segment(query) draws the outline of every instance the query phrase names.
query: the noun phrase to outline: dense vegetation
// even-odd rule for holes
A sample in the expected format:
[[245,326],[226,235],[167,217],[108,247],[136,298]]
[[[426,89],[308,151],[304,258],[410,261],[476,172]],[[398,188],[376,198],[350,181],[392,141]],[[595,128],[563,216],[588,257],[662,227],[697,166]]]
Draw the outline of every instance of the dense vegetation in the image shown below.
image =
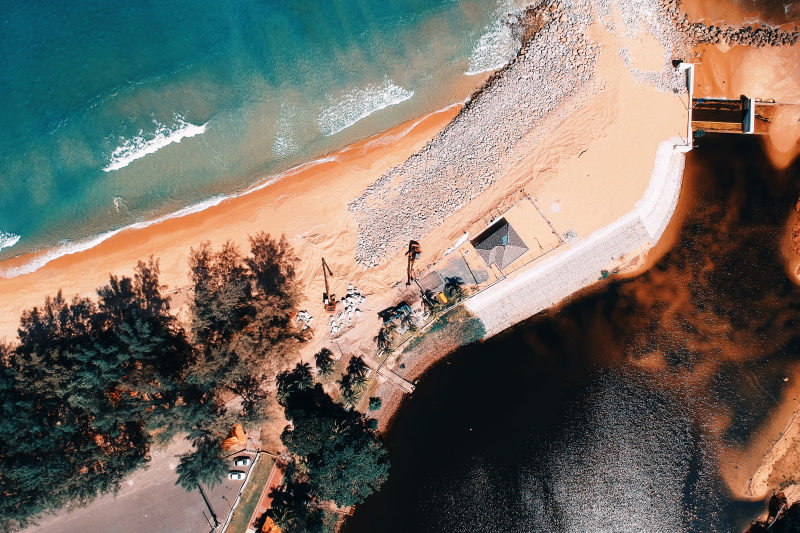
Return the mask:
[[0,346],[0,529],[7,530],[21,525],[40,512],[88,502],[100,493],[116,489],[124,477],[147,462],[152,445],[167,442],[179,433],[186,433],[196,449],[182,458],[178,469],[180,485],[191,490],[200,482],[216,484],[227,471],[221,459],[221,442],[234,422],[255,428],[266,419],[267,385],[302,337],[290,319],[298,298],[292,250],[284,239],[277,241],[262,233],[250,239],[250,255],[244,257],[229,243],[215,253],[207,243],[192,251],[190,260],[193,288],[191,328],[186,332],[169,311],[169,302],[159,281],[158,262],[139,262],[132,278],[112,276],[107,285],[97,290],[97,299],[75,297],[69,301],[60,293],[22,315],[15,343]]
[[346,404],[353,407],[357,402],[360,395],[364,390],[366,386],[367,376],[369,369],[361,357],[352,356],[349,362],[345,372],[337,382],[343,399]]
[[[219,439],[236,421],[252,428],[261,425],[267,418],[267,385],[292,352],[292,348],[304,338],[292,322],[291,317],[299,298],[294,269],[296,258],[285,239],[276,241],[262,233],[250,238],[251,254],[244,258],[230,242],[215,253],[207,242],[191,252],[190,267],[193,284],[191,335],[195,348],[195,357],[186,374],[187,403],[183,420],[196,451],[183,457],[178,468],[179,482],[189,490],[199,482],[213,485],[220,480],[225,471],[219,448]],[[240,407],[232,412],[226,401],[238,398]]]
[[[294,369],[278,374],[278,398],[285,411],[286,418],[291,422],[280,437],[294,458],[286,470],[283,485],[274,492],[272,506],[268,514],[284,533],[327,531],[326,516],[316,503],[330,501],[339,506],[351,506],[359,503],[381,486],[388,477],[389,465],[387,454],[377,433],[369,428],[369,420],[357,411],[351,410],[332,400],[319,383],[315,383],[308,364],[298,364]],[[359,362],[351,360],[354,369],[360,366]]]

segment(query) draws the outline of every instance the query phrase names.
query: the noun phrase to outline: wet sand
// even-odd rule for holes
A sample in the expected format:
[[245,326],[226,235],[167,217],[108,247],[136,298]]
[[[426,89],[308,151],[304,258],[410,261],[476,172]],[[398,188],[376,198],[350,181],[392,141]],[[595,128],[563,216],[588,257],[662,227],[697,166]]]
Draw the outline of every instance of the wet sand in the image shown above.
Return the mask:
[[[0,280],[0,338],[14,335],[21,311],[42,303],[45,297],[61,290],[68,296],[75,294],[89,295],[108,281],[109,274],[130,274],[137,261],[153,255],[160,260],[162,282],[173,290],[188,286],[188,257],[190,248],[207,239],[217,246],[229,239],[246,250],[248,236],[263,230],[275,236],[286,234],[300,259],[298,275],[307,295],[322,293],[321,283],[315,284],[316,268],[323,253],[334,270],[354,271],[351,251],[355,242],[354,227],[348,220],[347,202],[384,170],[399,163],[417,151],[458,113],[461,105],[453,105],[354,144],[316,162],[312,162],[287,172],[276,182],[258,191],[225,201],[204,211],[164,221],[142,229],[126,230],[88,250],[59,258],[31,273]],[[367,290],[379,284],[375,273],[354,272]],[[30,254],[0,263],[0,268],[14,267],[28,262],[37,255]],[[172,307],[179,307],[186,298],[177,296]]]
[[800,17],[800,7],[793,2],[785,2],[780,0],[760,1],[758,7],[753,0],[683,0],[681,7],[693,21],[700,21],[712,24],[725,23],[731,25],[753,25],[761,23],[766,23],[774,25],[793,25]]
[[[316,317],[314,341],[303,351],[306,355],[331,341],[319,300],[324,288],[319,259],[323,256],[334,271],[336,290],[340,295],[350,282],[369,298],[362,310],[362,323],[341,344],[370,350],[379,323],[372,312],[387,306],[398,295],[394,290],[406,276],[403,252],[392,255],[381,267],[365,269],[354,260],[358,229],[348,205],[387,170],[417,152],[458,114],[460,106],[454,105],[365,140],[285,174],[282,179],[258,191],[225,201],[202,212],[168,220],[143,229],[125,231],[86,251],[56,259],[35,272],[0,280],[0,337],[13,337],[20,313],[62,289],[66,295],[90,295],[113,274],[129,274],[137,261],[152,256],[159,257],[163,281],[173,292],[188,286],[187,261],[190,248],[207,239],[217,246],[229,239],[246,250],[247,236],[263,230],[273,235],[285,234],[300,259],[296,273],[306,299],[301,305]],[[631,69],[646,73],[658,67],[667,68],[671,52],[651,39],[616,36],[601,24],[594,24],[589,36],[602,46],[595,81],[562,103],[523,138],[504,164],[505,172],[492,186],[440,223],[434,232],[417,236],[424,248],[424,268],[440,258],[468,227],[490,217],[499,204],[522,188],[545,207],[550,221],[561,231],[571,230],[585,236],[629,211],[647,187],[655,151],[660,141],[685,132],[685,104],[680,97],[637,79]],[[186,315],[186,294],[178,292],[172,302],[179,316]],[[18,266],[32,259],[28,255],[0,263],[0,270]],[[618,51],[623,48],[631,53],[627,63]],[[449,202],[445,195],[429,201]],[[607,23],[621,23],[611,16]]]

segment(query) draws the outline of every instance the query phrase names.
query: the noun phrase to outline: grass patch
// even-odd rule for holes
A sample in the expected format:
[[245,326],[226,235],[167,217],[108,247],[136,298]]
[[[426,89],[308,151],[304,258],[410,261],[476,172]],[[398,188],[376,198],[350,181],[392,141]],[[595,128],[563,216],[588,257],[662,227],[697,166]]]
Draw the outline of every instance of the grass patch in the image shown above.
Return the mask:
[[426,330],[409,341],[409,343],[404,347],[403,352],[408,352],[419,346],[424,340],[426,336],[447,330],[451,332],[458,345],[466,345],[481,339],[485,334],[485,329],[481,321],[477,318],[473,316],[462,306],[458,306],[436,318],[433,324]]
[[249,525],[250,519],[257,505],[275,462],[273,458],[262,454],[258,461],[254,467],[241,498],[239,503],[234,510],[230,523],[226,529],[226,533],[245,533]]

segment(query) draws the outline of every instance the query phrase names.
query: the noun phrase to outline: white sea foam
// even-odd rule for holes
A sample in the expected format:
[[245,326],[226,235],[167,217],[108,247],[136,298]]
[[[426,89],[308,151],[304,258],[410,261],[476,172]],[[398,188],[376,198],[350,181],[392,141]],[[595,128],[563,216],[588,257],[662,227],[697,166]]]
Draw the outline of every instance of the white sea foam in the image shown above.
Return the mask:
[[479,38],[472,50],[466,75],[474,75],[498,69],[506,65],[516,54],[520,47],[520,41],[515,38],[509,25],[502,19],[498,19],[486,29],[485,33]]
[[414,91],[402,88],[387,78],[379,85],[369,85],[363,88],[355,88],[337,97],[328,96],[329,105],[322,109],[317,120],[320,131],[326,136],[330,136],[340,132],[372,114],[387,107],[398,104],[413,97]]
[[61,257],[81,252],[94,247],[123,231],[130,229],[141,229],[174,218],[179,218],[194,213],[199,212],[219,204],[228,197],[221,195],[191,205],[169,214],[151,220],[139,222],[120,228],[77,242],[68,242],[54,248],[17,267],[12,267],[0,270],[0,277],[9,278],[33,272],[50,262]]
[[0,231],[0,250],[14,246],[20,239],[20,236],[15,234],[6,232]]
[[[285,177],[291,176],[311,167],[338,160],[337,156],[329,155],[294,167],[278,175],[267,178],[240,192],[230,195],[218,195],[208,199],[154,219],[139,222],[76,242],[68,242],[47,251],[35,257],[23,265],[0,269],[0,278],[11,278],[33,272],[41,268],[50,262],[61,257],[89,250],[123,231],[141,229],[174,218],[178,218],[202,211],[215,206],[226,200],[243,196],[262,189]],[[0,232],[0,248],[13,245],[19,240],[19,236]],[[9,236],[9,244],[2,245],[4,236]]]
[[173,143],[179,143],[183,139],[202,134],[206,131],[207,124],[197,125],[185,122],[184,118],[176,117],[176,121],[172,128],[156,123],[157,127],[154,133],[146,137],[143,131],[140,131],[138,136],[123,141],[112,153],[108,165],[102,170],[109,172],[123,168],[138,159],[155,152]]
[[465,105],[467,100],[465,100],[451,104],[443,108],[422,116],[413,122],[405,129],[392,135],[388,135],[383,133],[375,135],[371,140],[367,141],[366,146],[371,147],[378,145],[385,145],[390,144],[404,137],[414,130],[417,126],[430,117],[440,113],[446,112],[455,107]]
[[292,124],[295,113],[288,105],[282,103],[281,109],[277,123],[275,139],[273,143],[273,153],[278,156],[283,157],[298,152],[300,147],[293,137]]

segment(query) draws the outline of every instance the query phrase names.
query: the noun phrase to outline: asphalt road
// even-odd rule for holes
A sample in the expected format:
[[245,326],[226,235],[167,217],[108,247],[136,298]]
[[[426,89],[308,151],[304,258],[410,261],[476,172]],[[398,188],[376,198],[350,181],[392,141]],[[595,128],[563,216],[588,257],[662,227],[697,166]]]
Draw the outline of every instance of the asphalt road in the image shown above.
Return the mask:
[[[37,525],[27,528],[24,533],[40,532],[46,533],[203,533],[212,531],[213,520],[201,494],[196,490],[188,492],[176,484],[177,476],[175,469],[179,461],[177,456],[189,450],[191,446],[184,438],[176,439],[166,450],[154,453],[149,469],[137,472],[124,481],[117,495],[107,494],[99,498],[86,507],[68,512],[64,511],[42,518]],[[224,524],[231,505],[235,500],[243,482],[224,479],[223,483],[211,489],[203,487],[220,524]],[[249,471],[249,467],[234,467],[238,470]]]

